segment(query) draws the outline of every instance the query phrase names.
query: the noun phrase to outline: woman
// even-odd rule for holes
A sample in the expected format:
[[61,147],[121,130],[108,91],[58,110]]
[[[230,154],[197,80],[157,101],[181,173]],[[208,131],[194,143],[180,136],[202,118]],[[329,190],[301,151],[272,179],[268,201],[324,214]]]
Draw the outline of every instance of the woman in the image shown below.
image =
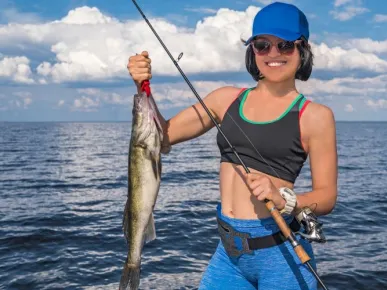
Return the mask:
[[[246,69],[257,83],[255,87],[244,89],[226,86],[215,90],[206,96],[203,100],[221,126],[225,134],[251,172],[247,175],[221,135],[216,136],[221,155],[220,176],[220,186],[221,202],[217,209],[218,225],[221,240],[203,276],[199,289],[317,289],[316,279],[300,261],[288,241],[278,238],[281,234],[263,201],[267,199],[272,201],[293,230],[298,230],[293,217],[305,207],[310,207],[316,216],[329,214],[337,202],[337,161],[335,121],[332,111],[326,106],[309,101],[296,90],[295,79],[307,81],[312,71],[313,57],[308,41],[309,35],[308,23],[304,14],[296,6],[277,2],[261,9],[254,19],[252,36],[246,41]],[[165,133],[165,141],[172,145],[200,136],[214,126],[203,107],[199,103],[185,109],[169,120],[162,119]],[[151,60],[147,51],[129,58],[128,68],[140,94],[142,81],[151,79]],[[302,167],[309,155],[313,187],[312,191],[296,194],[292,188]],[[316,268],[312,248],[309,241],[296,237],[312,259],[311,264]],[[241,246],[242,236],[248,237],[248,245]]]

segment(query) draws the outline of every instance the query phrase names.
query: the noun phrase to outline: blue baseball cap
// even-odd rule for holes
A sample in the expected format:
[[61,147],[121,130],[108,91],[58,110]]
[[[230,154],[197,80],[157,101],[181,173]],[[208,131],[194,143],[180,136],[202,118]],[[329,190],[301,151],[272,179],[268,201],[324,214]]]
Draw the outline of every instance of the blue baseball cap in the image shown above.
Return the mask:
[[250,43],[252,39],[258,35],[266,34],[269,35],[273,35],[288,41],[293,41],[299,39],[302,35],[307,41],[309,38],[309,25],[305,14],[294,5],[280,2],[275,2],[268,5],[261,9],[256,15],[254,19],[252,32],[252,36],[247,40],[246,45]]

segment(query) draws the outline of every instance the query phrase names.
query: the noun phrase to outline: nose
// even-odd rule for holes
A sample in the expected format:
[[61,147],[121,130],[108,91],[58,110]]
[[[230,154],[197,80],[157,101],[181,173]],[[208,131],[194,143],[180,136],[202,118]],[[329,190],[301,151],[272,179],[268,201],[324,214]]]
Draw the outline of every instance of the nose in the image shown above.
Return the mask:
[[268,56],[273,58],[278,56],[281,55],[281,54],[278,49],[277,44],[272,44],[270,48],[270,50],[268,54]]

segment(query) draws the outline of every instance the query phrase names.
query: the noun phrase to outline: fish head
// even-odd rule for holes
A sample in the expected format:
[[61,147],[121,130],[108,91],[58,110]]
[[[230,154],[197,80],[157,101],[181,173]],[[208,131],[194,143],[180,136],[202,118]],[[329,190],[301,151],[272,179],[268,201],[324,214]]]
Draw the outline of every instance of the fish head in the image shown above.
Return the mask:
[[133,115],[132,136],[131,138],[134,145],[145,147],[149,150],[156,153],[160,152],[162,140],[163,140],[163,131],[160,120],[159,120],[155,103],[152,94],[148,97],[144,91],[140,94],[136,94],[134,98],[133,109],[132,113]]

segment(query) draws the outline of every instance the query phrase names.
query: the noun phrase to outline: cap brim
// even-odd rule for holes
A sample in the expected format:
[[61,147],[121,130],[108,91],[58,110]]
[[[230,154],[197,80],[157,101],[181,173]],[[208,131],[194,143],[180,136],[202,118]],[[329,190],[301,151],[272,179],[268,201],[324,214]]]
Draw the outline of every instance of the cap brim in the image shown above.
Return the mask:
[[302,35],[298,33],[295,33],[287,31],[262,31],[255,33],[246,41],[245,45],[247,45],[256,37],[260,35],[270,35],[275,36],[279,38],[283,39],[287,41],[294,41],[300,38]]

